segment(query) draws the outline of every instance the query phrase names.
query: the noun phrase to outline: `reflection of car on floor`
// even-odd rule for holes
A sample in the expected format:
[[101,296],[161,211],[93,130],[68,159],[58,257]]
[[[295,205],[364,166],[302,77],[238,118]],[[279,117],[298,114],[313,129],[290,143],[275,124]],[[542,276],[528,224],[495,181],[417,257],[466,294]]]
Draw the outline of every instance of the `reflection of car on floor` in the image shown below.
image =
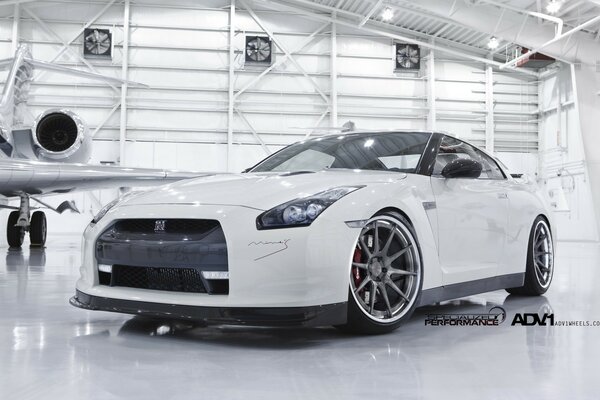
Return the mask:
[[205,322],[262,325],[333,325],[356,332],[377,333],[393,330],[418,306],[467,295],[505,288],[512,293],[538,295],[547,291],[553,276],[553,244],[550,215],[543,193],[533,184],[515,180],[496,159],[465,142],[439,133],[413,132],[358,133],[310,139],[284,148],[242,174],[223,174],[179,182],[156,190],[131,195],[104,208],[85,231],[83,265],[72,304],[82,308],[200,320]]

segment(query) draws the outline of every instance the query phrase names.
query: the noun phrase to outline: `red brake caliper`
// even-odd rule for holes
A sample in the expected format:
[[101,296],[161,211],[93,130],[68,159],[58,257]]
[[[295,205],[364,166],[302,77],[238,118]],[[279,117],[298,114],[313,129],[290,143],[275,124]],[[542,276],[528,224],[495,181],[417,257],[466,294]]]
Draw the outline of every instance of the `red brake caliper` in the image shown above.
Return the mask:
[[[355,287],[359,286],[363,279],[360,274],[359,268],[353,265],[352,270],[352,274],[354,281]],[[362,253],[358,246],[355,249],[353,257],[353,262],[360,263],[361,263],[362,257]]]

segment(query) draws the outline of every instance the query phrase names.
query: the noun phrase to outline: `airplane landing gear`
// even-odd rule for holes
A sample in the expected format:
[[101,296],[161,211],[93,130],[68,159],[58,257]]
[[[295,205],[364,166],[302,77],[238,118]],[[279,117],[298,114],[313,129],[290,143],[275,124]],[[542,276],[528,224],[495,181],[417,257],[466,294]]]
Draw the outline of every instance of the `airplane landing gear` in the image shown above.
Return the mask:
[[45,213],[41,211],[35,211],[32,215],[29,228],[30,244],[33,247],[42,247],[45,245],[47,233],[47,225]]
[[7,227],[7,239],[8,243],[11,248],[20,248],[23,243],[26,231],[25,227],[17,225],[19,217],[19,211],[12,211],[9,215]]
[[7,227],[7,239],[8,243],[11,248],[20,248],[23,244],[26,232],[29,232],[31,247],[42,247],[45,245],[47,233],[47,223],[45,213],[41,211],[35,211],[30,217],[29,196],[25,195],[21,195],[21,203],[18,211],[12,211],[9,215]]

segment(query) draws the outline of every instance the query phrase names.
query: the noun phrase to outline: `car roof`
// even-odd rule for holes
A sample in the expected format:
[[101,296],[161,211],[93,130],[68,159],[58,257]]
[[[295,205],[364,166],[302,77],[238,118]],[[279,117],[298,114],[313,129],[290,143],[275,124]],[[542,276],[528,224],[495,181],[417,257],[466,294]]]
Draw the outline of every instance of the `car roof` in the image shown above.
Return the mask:
[[409,129],[386,129],[384,130],[360,130],[328,132],[323,134],[319,136],[313,136],[308,139],[309,140],[320,138],[326,138],[340,136],[346,136],[353,137],[351,136],[374,135],[383,135],[392,133],[407,134],[417,133],[432,134],[436,134],[443,135],[451,137],[456,138],[455,136],[450,133],[445,131],[435,130]]
[[389,129],[387,130],[357,130],[338,132],[328,133],[322,136],[345,135],[343,136],[350,135],[356,135],[377,134],[402,133],[427,133],[432,134],[434,133],[447,134],[447,133],[436,131],[427,130],[411,129]]
[[[457,137],[447,132],[441,131],[410,129],[390,129],[388,130],[356,130],[344,132],[339,132],[329,133],[322,136],[311,138],[308,140],[313,140],[321,138],[327,138],[337,136],[337,137],[341,136],[356,137],[364,135],[381,135],[393,133],[405,133],[403,134],[417,133],[436,134],[449,137],[464,142],[482,152],[497,161],[500,161],[494,154],[466,140]],[[501,162],[499,167],[504,171],[506,175],[510,175],[510,171]]]

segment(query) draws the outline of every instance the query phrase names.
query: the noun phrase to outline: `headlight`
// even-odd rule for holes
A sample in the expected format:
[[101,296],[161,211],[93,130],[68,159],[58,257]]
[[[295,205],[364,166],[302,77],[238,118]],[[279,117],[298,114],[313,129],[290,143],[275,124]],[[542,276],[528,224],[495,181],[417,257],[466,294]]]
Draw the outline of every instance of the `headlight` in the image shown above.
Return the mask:
[[258,230],[291,227],[308,226],[328,207],[344,196],[365,186],[345,186],[327,190],[308,197],[301,198],[290,201],[280,205],[265,212],[258,216],[256,223]]
[[91,224],[95,224],[99,222],[107,213],[111,208],[112,208],[119,202],[120,198],[118,198],[113,200],[107,204],[97,213],[93,219],[92,218]]
[[141,192],[141,190],[136,191],[132,191],[128,192],[113,200],[104,206],[94,217],[91,222],[92,225],[97,223],[116,205],[120,202],[132,196]]

